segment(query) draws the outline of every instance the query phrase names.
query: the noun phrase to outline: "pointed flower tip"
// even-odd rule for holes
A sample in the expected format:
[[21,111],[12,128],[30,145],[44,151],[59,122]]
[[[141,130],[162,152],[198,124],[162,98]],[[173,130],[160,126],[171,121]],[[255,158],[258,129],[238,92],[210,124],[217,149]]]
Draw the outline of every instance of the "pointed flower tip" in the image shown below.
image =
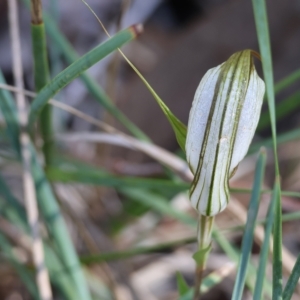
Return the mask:
[[225,209],[229,200],[229,191],[228,182],[247,152],[258,123],[265,90],[265,84],[256,72],[253,61],[254,50],[245,50],[234,54],[224,63],[208,71],[201,80],[195,95],[189,117],[186,142],[186,150],[187,160],[194,177],[190,190],[190,199],[193,207],[202,215],[213,216]]

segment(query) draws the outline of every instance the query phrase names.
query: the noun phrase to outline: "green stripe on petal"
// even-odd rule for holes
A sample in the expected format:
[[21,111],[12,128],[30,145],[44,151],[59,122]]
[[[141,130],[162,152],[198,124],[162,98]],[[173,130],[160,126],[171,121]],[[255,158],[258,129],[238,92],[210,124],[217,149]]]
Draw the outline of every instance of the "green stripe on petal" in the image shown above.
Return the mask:
[[190,199],[193,207],[202,214],[208,216],[216,215],[226,207],[229,200],[229,192],[228,181],[236,168],[247,152],[255,131],[259,118],[265,88],[264,83],[257,74],[252,59],[252,50],[245,50],[234,54],[223,64],[208,71],[202,79],[196,92],[190,113],[186,143],[186,153],[188,162],[194,177],[190,191]]

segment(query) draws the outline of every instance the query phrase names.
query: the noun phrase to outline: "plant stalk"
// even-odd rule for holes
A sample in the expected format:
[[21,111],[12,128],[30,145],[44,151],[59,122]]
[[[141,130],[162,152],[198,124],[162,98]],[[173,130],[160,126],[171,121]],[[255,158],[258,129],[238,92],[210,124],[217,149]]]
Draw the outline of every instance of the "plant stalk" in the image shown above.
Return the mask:
[[196,262],[195,284],[194,295],[194,300],[200,300],[200,289],[203,277],[203,273],[205,269],[208,256],[211,249],[211,238],[214,220],[214,216],[206,216],[199,214],[197,234],[198,244],[198,250],[193,257]]
[[[37,93],[49,82],[50,78],[49,68],[48,61],[46,38],[45,29],[42,17],[42,7],[41,0],[31,0],[31,24],[32,46],[33,50],[34,70],[34,75],[35,89]],[[53,145],[52,118],[52,108],[50,105],[46,105],[43,109],[41,113],[39,122],[40,122],[41,133],[43,140],[43,153],[45,158],[46,166],[50,163],[53,150]]]

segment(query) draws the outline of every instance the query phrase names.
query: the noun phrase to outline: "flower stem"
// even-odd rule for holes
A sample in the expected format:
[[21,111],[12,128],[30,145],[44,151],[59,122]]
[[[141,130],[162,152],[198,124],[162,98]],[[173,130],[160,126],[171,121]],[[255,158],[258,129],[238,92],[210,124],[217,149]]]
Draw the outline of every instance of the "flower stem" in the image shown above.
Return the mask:
[[200,300],[200,289],[205,268],[207,259],[211,248],[211,237],[214,219],[214,216],[206,216],[199,214],[198,225],[197,235],[198,243],[198,250],[193,257],[196,262],[195,285],[194,296],[194,300]]

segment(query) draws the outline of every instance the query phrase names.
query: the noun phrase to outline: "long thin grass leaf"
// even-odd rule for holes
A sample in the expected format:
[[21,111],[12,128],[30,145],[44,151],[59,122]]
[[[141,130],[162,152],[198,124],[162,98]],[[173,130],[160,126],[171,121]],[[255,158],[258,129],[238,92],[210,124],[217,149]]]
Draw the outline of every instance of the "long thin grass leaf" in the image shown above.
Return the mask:
[[[152,95],[157,102],[160,107],[167,118],[173,129],[178,143],[182,150],[185,151],[185,142],[186,138],[187,130],[186,126],[173,114],[167,106],[157,94],[145,78],[138,70],[134,65],[126,56],[120,49],[118,49],[120,53],[127,62],[139,77],[145,85]],[[86,1],[82,0],[82,1],[96,18],[100,24],[107,36],[110,37],[110,36],[102,21],[99,19],[97,15],[89,5]]]
[[282,298],[282,256],[281,252],[282,242],[282,237],[281,200],[280,183],[279,181],[280,175],[277,151],[276,119],[275,112],[275,101],[274,90],[273,73],[271,52],[266,5],[265,0],[252,0],[255,22],[262,62],[264,77],[266,85],[266,90],[270,115],[273,142],[273,146],[275,166],[275,188],[278,189],[278,197],[276,200],[276,204],[274,226],[273,235],[274,233],[273,248],[273,292],[272,299],[274,300]]
[[291,274],[288,280],[284,290],[283,293],[283,300],[290,300],[293,295],[295,289],[297,284],[298,284],[300,276],[300,255],[299,255],[296,262],[294,266]]
[[121,52],[122,55],[127,62],[132,68],[142,81],[150,92],[160,107],[172,127],[176,137],[178,143],[181,149],[185,152],[185,145],[187,132],[187,128],[172,112],[163,101],[157,94],[148,82],[144,77],[138,70],[125,55]]
[[[88,90],[99,103],[113,116],[131,132],[135,136],[140,139],[149,141],[149,138],[134,124],[116,107],[103,90],[93,78],[86,74],[82,74],[80,77],[86,86]],[[47,34],[51,39],[51,41],[56,49],[64,58],[69,64],[71,64],[80,58],[70,43],[63,35],[56,24],[51,16],[45,12],[43,14]],[[22,0],[29,9],[30,4],[29,0]]]
[[29,117],[29,124],[32,125],[36,118],[47,103],[53,96],[69,83],[89,68],[108,55],[123,45],[127,43],[136,37],[140,30],[138,26],[133,26],[118,33],[114,36],[90,51],[73,63],[63,71],[56,76],[48,85],[44,87],[33,101],[31,105],[31,109]]
[[193,238],[189,238],[177,241],[174,241],[157,245],[151,246],[136,247],[136,248],[121,251],[113,252],[113,251],[106,253],[95,254],[91,255],[81,256],[80,260],[83,264],[87,265],[100,263],[105,261],[109,261],[120,260],[132,257],[138,255],[159,253],[188,244],[196,242],[196,238],[192,237]]
[[253,297],[254,300],[260,300],[262,295],[263,287],[263,283],[265,279],[265,274],[266,266],[268,261],[268,257],[270,240],[271,235],[273,226],[275,211],[275,206],[277,201],[278,195],[277,193],[278,191],[275,185],[274,187],[271,201],[269,205],[268,212],[266,220],[265,230],[264,241],[261,248],[259,261],[256,282]]
[[261,150],[256,166],[254,180],[251,197],[248,209],[247,220],[242,242],[240,262],[238,268],[233,292],[232,299],[237,300],[241,299],[242,297],[248,265],[253,243],[255,223],[257,216],[261,192],[261,188],[264,176],[266,159],[266,155],[264,150]]
[[275,104],[273,72],[271,51],[270,42],[268,23],[266,4],[264,0],[252,0],[255,21],[256,29],[259,45],[260,52],[262,60],[263,73],[266,86],[266,91],[270,116],[272,133],[273,141],[273,147],[276,173],[277,177],[279,174],[278,157],[277,153],[276,130]]
[[157,190],[166,190],[176,192],[187,190],[189,186],[187,183],[179,182],[175,182],[170,180],[162,179],[151,179],[135,177],[125,176],[117,176],[101,170],[97,170],[91,167],[90,170],[79,169],[69,170],[65,170],[58,167],[52,167],[52,166],[47,169],[47,178],[52,181],[57,182],[61,182],[68,183],[75,182],[96,185],[106,186],[113,187],[118,189],[124,187],[128,187],[149,188]]
[[275,216],[273,230],[274,239],[273,240],[273,295],[272,300],[282,299],[282,211],[281,206],[280,187],[279,180],[276,180],[275,185],[277,196],[275,206]]
[[[84,73],[80,77],[88,90],[99,103],[113,116],[121,123],[125,126],[125,128],[135,136],[140,139],[149,141],[149,138],[118,109],[109,98],[102,89],[93,78],[91,78],[88,74]],[[71,45],[61,33],[57,26],[47,14],[44,14],[44,16],[47,33],[55,45],[56,49],[60,51],[63,56],[68,63],[71,64],[76,61],[79,57]]]
[[71,270],[70,275],[73,279],[79,293],[78,297],[83,300],[86,299],[90,299],[90,297],[80,264],[64,220],[61,214],[60,209],[53,193],[50,185],[41,167],[38,162],[34,148],[32,146],[32,174],[36,185],[36,189],[41,211],[48,229],[52,235],[59,250],[59,253],[66,268]]

